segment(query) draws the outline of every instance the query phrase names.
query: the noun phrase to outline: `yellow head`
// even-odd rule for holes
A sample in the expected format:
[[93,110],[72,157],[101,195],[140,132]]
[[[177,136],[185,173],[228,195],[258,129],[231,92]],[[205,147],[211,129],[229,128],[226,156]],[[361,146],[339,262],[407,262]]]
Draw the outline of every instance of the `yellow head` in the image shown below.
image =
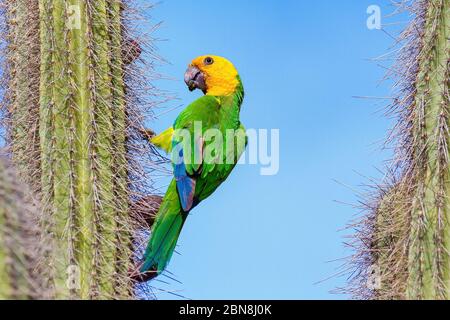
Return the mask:
[[239,83],[238,78],[238,72],[230,61],[222,57],[211,55],[204,55],[194,59],[189,66],[185,74],[185,81],[191,91],[197,89],[202,90],[206,95],[221,96],[226,96],[234,93]]

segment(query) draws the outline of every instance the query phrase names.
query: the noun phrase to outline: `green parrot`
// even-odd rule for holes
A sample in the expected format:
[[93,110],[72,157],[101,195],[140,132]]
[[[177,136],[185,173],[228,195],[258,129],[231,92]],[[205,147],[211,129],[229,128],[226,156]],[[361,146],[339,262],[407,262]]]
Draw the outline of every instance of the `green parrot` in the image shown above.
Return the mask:
[[[204,95],[189,105],[179,115],[175,121],[173,127],[150,139],[151,143],[170,154],[173,168],[173,178],[163,199],[151,231],[151,236],[140,267],[140,273],[158,275],[166,268],[172,255],[184,223],[190,211],[202,201],[209,197],[229,176],[246,147],[247,141],[244,128],[240,121],[240,110],[244,96],[243,84],[237,71],[231,62],[222,57],[210,55],[195,58],[188,67],[184,79],[190,91],[197,89],[203,90]],[[191,139],[185,137],[186,132]]]

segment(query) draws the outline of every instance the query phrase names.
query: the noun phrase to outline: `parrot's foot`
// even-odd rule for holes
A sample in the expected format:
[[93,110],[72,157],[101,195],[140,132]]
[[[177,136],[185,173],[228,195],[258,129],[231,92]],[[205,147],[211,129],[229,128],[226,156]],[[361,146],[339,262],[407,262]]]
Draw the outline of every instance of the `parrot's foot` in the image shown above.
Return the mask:
[[150,229],[154,222],[155,217],[158,212],[160,206],[163,198],[161,196],[153,195],[149,195],[144,197],[143,197],[132,204],[131,209],[131,216],[133,220],[137,222],[137,224],[145,228]]
[[146,140],[150,141],[155,135],[156,135],[154,131],[150,129],[141,129],[139,130],[141,134],[143,139]]
[[147,282],[153,279],[158,276],[158,274],[157,270],[150,270],[143,273],[140,270],[143,264],[144,263],[139,263],[134,269],[129,270],[129,275],[130,279],[138,283],[142,283]]

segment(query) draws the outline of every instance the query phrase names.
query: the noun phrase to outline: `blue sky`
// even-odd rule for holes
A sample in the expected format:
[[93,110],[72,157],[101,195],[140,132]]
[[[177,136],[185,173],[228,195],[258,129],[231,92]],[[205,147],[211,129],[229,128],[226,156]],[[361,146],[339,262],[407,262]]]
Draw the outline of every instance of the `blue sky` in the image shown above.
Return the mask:
[[[182,80],[188,62],[198,55],[215,54],[227,57],[235,64],[243,80],[246,92],[241,118],[247,128],[280,128],[280,170],[277,176],[260,176],[258,166],[239,166],[217,192],[194,210],[188,220],[180,238],[177,250],[168,268],[182,284],[160,277],[169,284],[156,281],[152,285],[162,290],[170,290],[192,299],[343,299],[348,297],[329,293],[336,287],[344,285],[345,278],[333,278],[319,284],[314,284],[333,275],[341,262],[330,262],[350,254],[343,247],[345,232],[339,231],[359,212],[338,202],[353,203],[357,201],[355,193],[366,180],[360,174],[371,177],[380,177],[378,170],[390,155],[389,151],[381,151],[381,142],[385,137],[390,124],[380,111],[384,101],[356,99],[352,96],[387,96],[391,92],[387,83],[380,83],[385,71],[370,59],[386,53],[393,41],[386,33],[366,28],[366,8],[375,1],[270,1],[166,0],[150,12],[154,22],[164,21],[156,35],[163,40],[157,43],[159,54],[171,63],[157,70],[176,81],[157,81],[158,87],[175,93],[179,99],[164,105],[168,109],[180,105],[184,107],[201,94],[188,92]],[[163,115],[148,125],[158,131],[170,126],[181,108]],[[376,0],[385,16],[393,10],[388,0]],[[157,291],[159,299],[178,298],[170,294]],[[388,22],[402,20],[391,17]]]

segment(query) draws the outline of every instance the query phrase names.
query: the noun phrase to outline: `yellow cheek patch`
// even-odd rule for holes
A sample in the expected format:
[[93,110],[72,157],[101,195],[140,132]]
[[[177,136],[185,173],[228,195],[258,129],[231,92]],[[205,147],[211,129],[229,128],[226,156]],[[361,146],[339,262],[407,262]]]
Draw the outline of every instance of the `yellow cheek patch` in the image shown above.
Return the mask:
[[206,80],[206,84],[208,89],[207,92],[208,95],[219,96],[225,96],[233,94],[238,84],[237,76],[237,72],[233,69],[229,68],[219,68],[211,73],[207,75]]
[[[231,62],[226,59],[222,57],[211,55],[207,55],[196,58],[191,63],[196,66],[204,73],[207,90],[206,94],[216,96],[225,96],[230,95],[234,93],[238,84],[238,73],[236,69]],[[204,61],[206,57],[210,57],[214,59],[214,63],[210,65],[205,65]]]

